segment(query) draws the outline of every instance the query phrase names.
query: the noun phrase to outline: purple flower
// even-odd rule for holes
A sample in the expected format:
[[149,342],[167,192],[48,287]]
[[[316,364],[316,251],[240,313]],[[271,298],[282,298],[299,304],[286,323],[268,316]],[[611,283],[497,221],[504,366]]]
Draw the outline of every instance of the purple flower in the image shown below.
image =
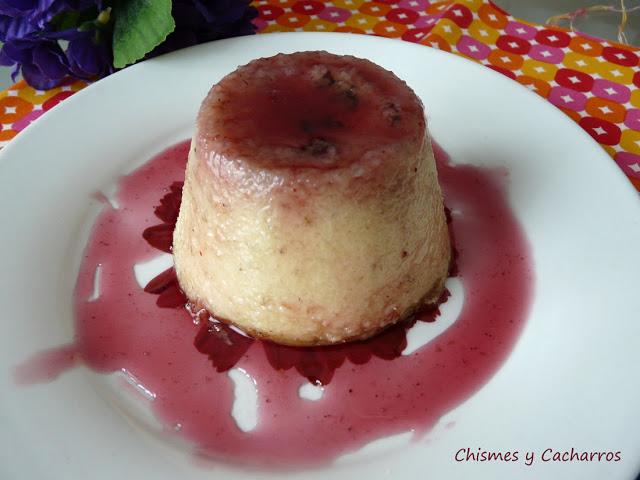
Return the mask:
[[101,77],[113,73],[110,37],[105,39],[105,32],[98,28],[97,29],[94,23],[93,28],[70,29],[50,34],[49,37],[64,40],[68,42],[65,52],[69,73],[73,76],[83,79],[91,79],[95,77]]
[[99,78],[107,75],[113,72],[112,60],[110,44],[104,41],[100,42],[95,40],[90,32],[86,32],[87,34],[70,41],[66,53],[67,59],[69,63],[69,68],[73,76],[84,79]]
[[[99,41],[97,22],[86,22],[82,15],[89,18],[95,18],[102,3],[88,0],[0,0],[0,39],[4,44],[0,53],[0,64],[6,66],[14,66],[13,78],[20,72],[29,85],[42,90],[52,88],[58,85],[69,75],[87,79],[106,74],[110,72],[111,61],[107,43]],[[62,15],[74,13],[78,14],[74,18],[81,22],[84,28],[80,29],[76,26],[60,30]],[[66,41],[66,50],[62,47],[61,41]]]
[[4,42],[14,38],[23,38],[27,35],[40,31],[45,32],[50,29],[50,21],[63,12],[78,12],[96,6],[96,2],[88,0],[0,0],[0,40]]
[[[105,42],[99,42],[95,40],[95,32],[74,30],[65,35],[49,35],[35,34],[9,40],[4,44],[0,53],[0,65],[9,66],[15,66],[13,74],[14,79],[20,70],[26,82],[35,88],[43,90],[52,88],[58,85],[68,76],[84,79],[90,79],[103,76],[113,72],[111,57],[110,45]],[[67,48],[63,50],[58,40],[67,40]]]
[[182,48],[219,39],[247,35],[255,33],[256,28],[251,21],[258,16],[257,9],[251,6],[249,0],[174,0],[172,6],[172,13],[176,26],[175,30],[168,36],[164,43],[155,48],[149,56],[154,56]]
[[[113,21],[111,8],[114,0],[0,0],[0,40],[3,44],[0,54],[0,65],[14,66],[13,77],[21,71],[28,84],[42,90],[57,86],[68,76],[89,80],[102,77],[114,72],[112,48]],[[255,28],[251,21],[257,16],[257,10],[250,6],[250,0],[174,0],[171,11],[177,28],[167,37],[165,42],[154,49],[148,56],[153,56],[187,46],[227,37],[255,33]]]
[[[35,40],[27,39],[14,39],[5,43],[0,54],[0,64],[7,66],[16,64],[21,69],[24,79],[31,85],[41,90],[52,88],[58,85],[68,74],[68,69],[65,55],[58,43],[50,40]],[[17,68],[14,72],[14,78],[18,71]]]

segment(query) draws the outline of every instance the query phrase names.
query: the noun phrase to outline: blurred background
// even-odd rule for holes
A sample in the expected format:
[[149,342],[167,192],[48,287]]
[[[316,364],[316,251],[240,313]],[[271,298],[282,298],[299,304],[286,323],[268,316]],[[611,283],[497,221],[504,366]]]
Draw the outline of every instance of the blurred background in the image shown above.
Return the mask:
[[[621,0],[493,0],[497,5],[517,18],[527,21],[544,24],[550,17],[576,11],[582,8],[597,5],[605,5],[619,9],[621,5]],[[592,12],[575,18],[574,27],[578,30],[599,37],[616,40],[621,17],[619,13],[608,11],[602,12]],[[629,44],[640,46],[640,10],[630,12],[625,32]],[[0,67],[0,90],[7,88],[13,83],[10,73],[12,69],[5,67]],[[624,0],[627,9],[632,9],[640,5],[640,0]],[[568,22],[562,22],[561,26],[568,26]]]
[[[614,7],[619,10],[621,6],[621,0],[493,0],[495,4],[512,15],[523,20],[543,24],[549,18],[553,16],[576,11],[581,8],[599,5]],[[617,33],[621,15],[614,12],[591,12],[586,15],[577,17],[574,24],[575,29],[591,35],[617,41]],[[640,9],[629,13],[629,18],[625,30],[627,38],[629,44],[640,46]],[[640,5],[640,0],[623,0],[628,11]],[[568,26],[566,22],[560,26]]]

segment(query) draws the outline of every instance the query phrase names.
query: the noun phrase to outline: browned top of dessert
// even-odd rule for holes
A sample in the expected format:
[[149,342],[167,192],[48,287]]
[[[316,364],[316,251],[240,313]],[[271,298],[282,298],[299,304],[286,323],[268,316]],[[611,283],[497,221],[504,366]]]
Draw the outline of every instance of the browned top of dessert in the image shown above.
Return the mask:
[[426,131],[422,104],[412,90],[392,73],[369,61],[349,56],[339,56],[323,52],[300,52],[255,60],[227,76],[212,88],[201,107],[198,119],[197,146],[204,157],[231,158],[266,168],[288,168],[303,167],[321,169],[345,167],[363,158],[370,152],[380,155],[386,149],[409,143],[420,144]]

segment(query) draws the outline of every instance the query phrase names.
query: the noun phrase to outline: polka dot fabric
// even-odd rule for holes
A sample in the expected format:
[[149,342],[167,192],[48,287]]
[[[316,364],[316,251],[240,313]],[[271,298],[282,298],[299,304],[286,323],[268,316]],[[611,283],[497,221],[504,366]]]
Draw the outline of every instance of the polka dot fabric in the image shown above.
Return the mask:
[[560,108],[601,144],[630,179],[636,188],[640,189],[640,73],[638,49],[617,44],[560,29],[531,24],[515,19],[487,0],[471,0],[432,2],[425,0],[334,0],[331,4],[310,0],[258,0],[255,4],[261,13],[258,22],[259,32],[288,31],[331,31],[369,34],[400,39],[429,46],[458,54],[485,65],[519,82]]
[[0,92],[0,147],[4,146],[11,139],[33,121],[62,101],[88,84],[82,81],[69,82],[59,87],[45,91],[40,91],[28,86],[24,81],[20,81],[8,89]]
[[[640,191],[640,82],[639,49],[625,46],[557,28],[531,24],[513,18],[488,0],[431,1],[427,0],[336,0],[330,1],[308,0],[255,0],[260,15],[256,21],[259,33],[279,31],[328,31],[367,34],[399,39],[447,51],[469,58],[509,77],[545,98],[573,119],[603,147]],[[21,82],[0,94],[0,113],[1,119],[0,145],[4,144],[19,131],[53,105],[85,85],[82,81],[46,92],[37,92]]]

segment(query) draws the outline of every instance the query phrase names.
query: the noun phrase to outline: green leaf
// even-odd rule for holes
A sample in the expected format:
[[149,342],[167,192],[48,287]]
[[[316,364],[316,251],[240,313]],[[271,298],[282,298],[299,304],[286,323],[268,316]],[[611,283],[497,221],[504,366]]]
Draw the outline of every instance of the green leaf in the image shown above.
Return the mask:
[[112,14],[114,18],[113,49],[114,67],[122,68],[139,60],[165,40],[168,34],[174,30],[175,23],[171,15],[171,0],[121,0],[115,3]]
[[54,17],[51,22],[56,31],[60,31],[74,28],[84,23],[93,21],[98,14],[96,7],[91,7],[82,11],[74,11],[62,12]]

